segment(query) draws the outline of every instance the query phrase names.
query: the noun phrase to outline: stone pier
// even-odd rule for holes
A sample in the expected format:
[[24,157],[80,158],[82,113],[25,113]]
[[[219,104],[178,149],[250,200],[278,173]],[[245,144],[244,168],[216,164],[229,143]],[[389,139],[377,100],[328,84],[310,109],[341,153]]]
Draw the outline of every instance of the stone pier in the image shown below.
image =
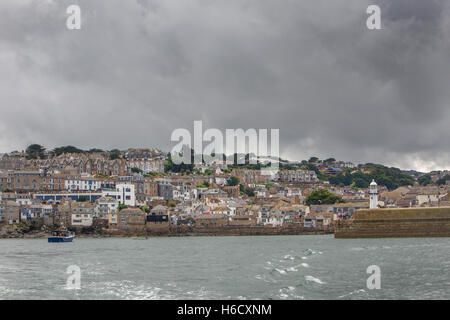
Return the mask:
[[357,210],[352,219],[345,221],[339,221],[335,227],[335,238],[372,238],[395,237],[450,237],[450,207],[432,207],[427,208],[406,208],[384,209],[369,209]]

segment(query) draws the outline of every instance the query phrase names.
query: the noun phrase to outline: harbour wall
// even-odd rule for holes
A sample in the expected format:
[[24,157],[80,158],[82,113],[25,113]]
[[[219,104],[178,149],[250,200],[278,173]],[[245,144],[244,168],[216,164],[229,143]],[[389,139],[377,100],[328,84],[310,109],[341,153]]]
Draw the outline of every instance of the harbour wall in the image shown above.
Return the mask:
[[133,236],[246,236],[269,235],[294,235],[333,234],[333,229],[312,228],[294,227],[280,227],[278,228],[274,227],[252,226],[233,226],[211,227],[188,227],[180,226],[178,227],[173,227],[162,229],[148,229],[142,232],[125,232],[118,230],[106,230],[105,235],[116,236],[122,236],[126,237]]
[[335,224],[335,238],[372,238],[395,237],[450,237],[450,207],[434,207],[432,208],[406,208],[384,209],[365,209],[356,211],[352,219],[345,221],[340,221]]

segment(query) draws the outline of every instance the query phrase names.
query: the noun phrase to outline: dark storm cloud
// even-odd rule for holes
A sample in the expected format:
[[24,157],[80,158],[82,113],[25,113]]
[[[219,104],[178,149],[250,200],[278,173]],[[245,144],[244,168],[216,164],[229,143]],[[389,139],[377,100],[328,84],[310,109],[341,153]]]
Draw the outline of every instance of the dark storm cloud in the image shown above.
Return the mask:
[[[139,0],[49,1],[1,1],[0,40],[0,151],[10,151],[36,141],[50,147],[71,144],[83,147],[119,148],[138,146],[170,147],[170,133],[178,127],[192,129],[194,120],[203,120],[205,128],[279,128],[282,156],[301,160],[312,155],[364,162],[379,162],[409,168],[445,168],[450,166],[449,150],[450,54],[450,15],[448,1],[374,0],[382,9],[382,30],[369,31],[366,27],[368,1],[220,0]],[[70,31],[65,28],[66,6],[75,3],[81,5],[83,22],[81,31]]]

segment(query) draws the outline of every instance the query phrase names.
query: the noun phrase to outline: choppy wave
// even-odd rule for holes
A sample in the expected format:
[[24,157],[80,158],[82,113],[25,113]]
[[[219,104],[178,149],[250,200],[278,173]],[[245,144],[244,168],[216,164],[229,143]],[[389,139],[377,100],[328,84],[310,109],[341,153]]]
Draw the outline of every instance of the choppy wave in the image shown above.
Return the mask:
[[320,284],[326,284],[326,282],[323,282],[321,279],[308,275],[306,277],[305,275],[305,280],[310,282],[314,282]]
[[309,268],[309,265],[306,263],[302,263],[300,264],[302,267]]
[[284,275],[285,274],[287,273],[285,270],[276,268],[273,270],[275,270],[279,273]]
[[[450,299],[448,272],[450,265],[448,254],[450,239],[421,239],[413,242],[409,239],[336,240],[331,237],[299,236],[267,237],[228,237],[152,238],[153,246],[146,241],[133,241],[126,239],[78,239],[68,246],[42,246],[43,240],[13,240],[0,242],[0,299],[227,299],[350,299]],[[380,264],[383,274],[390,275],[388,290],[356,289],[364,287],[367,278],[366,267],[372,263]],[[72,264],[79,264],[82,272],[81,284],[82,290],[64,290],[67,278],[66,267]],[[203,250],[187,250],[199,247]],[[405,272],[405,262],[409,266]]]
[[356,290],[355,290],[347,294],[342,295],[338,297],[339,299],[346,298],[351,298],[352,296],[364,294],[365,297],[367,294],[367,292],[363,289],[358,289]]
[[290,299],[303,300],[304,298],[304,296],[297,294],[296,289],[296,288],[292,286],[287,286],[289,287],[279,289],[278,293],[278,297],[281,299]]

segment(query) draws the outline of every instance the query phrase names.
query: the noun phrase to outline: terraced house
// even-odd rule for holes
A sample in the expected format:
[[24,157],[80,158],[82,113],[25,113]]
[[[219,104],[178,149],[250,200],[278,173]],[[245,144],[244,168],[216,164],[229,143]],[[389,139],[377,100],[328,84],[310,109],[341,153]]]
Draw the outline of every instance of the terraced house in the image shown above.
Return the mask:
[[95,206],[88,202],[73,202],[71,208],[71,215],[72,213],[71,220],[71,225],[74,227],[88,227],[92,226],[95,208],[93,207]]

